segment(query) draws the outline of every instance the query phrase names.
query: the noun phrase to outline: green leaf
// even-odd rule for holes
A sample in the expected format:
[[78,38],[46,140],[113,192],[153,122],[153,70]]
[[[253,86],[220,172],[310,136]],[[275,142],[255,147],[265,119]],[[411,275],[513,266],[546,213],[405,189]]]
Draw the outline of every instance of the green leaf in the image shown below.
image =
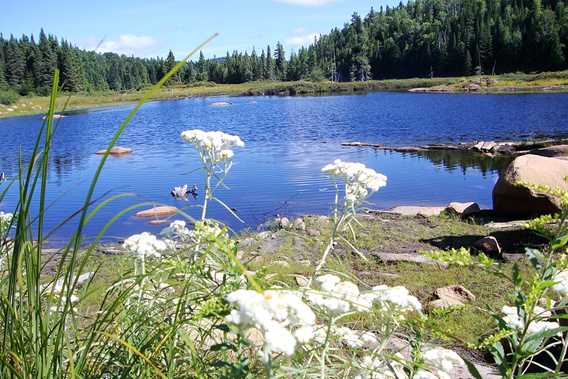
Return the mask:
[[476,379],[483,379],[481,375],[474,364],[470,361],[462,356],[462,358],[464,361],[470,374]]
[[565,235],[557,238],[551,242],[551,247],[554,251],[555,250],[559,249],[565,246],[568,242],[568,234]]

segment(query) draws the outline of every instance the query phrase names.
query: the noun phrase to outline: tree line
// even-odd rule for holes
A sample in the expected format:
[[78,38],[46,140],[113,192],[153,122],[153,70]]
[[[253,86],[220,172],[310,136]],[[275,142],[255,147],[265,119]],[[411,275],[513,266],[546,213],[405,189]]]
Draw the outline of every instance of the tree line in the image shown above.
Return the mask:
[[[568,7],[560,0],[416,0],[396,6],[372,9],[364,18],[355,13],[345,25],[315,39],[312,44],[300,48],[287,56],[280,41],[273,49],[269,46],[258,52],[255,48],[250,52],[232,52],[221,58],[206,59],[201,52],[198,60],[190,62],[169,84],[189,84],[197,82],[238,83],[259,80],[311,80],[360,81],[375,79],[503,73],[517,71],[540,71],[564,69],[568,66]],[[47,93],[54,69],[60,68],[64,90],[72,92],[139,89],[155,83],[176,64],[176,59],[171,51],[166,58],[139,58],[116,54],[86,51],[46,33],[42,29],[36,42],[34,36],[8,37],[0,36],[0,88],[9,88],[23,95]]]

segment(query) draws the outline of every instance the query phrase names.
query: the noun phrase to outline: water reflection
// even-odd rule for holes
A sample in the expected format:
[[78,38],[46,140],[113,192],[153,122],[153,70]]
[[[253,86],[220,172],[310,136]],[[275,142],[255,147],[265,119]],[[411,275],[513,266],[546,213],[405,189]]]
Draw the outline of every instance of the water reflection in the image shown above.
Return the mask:
[[459,171],[465,176],[469,169],[478,170],[484,176],[501,172],[508,166],[512,159],[511,157],[502,156],[492,157],[474,152],[454,150],[427,150],[429,151],[407,152],[400,153],[404,156],[426,158],[435,165],[446,169],[450,172]]

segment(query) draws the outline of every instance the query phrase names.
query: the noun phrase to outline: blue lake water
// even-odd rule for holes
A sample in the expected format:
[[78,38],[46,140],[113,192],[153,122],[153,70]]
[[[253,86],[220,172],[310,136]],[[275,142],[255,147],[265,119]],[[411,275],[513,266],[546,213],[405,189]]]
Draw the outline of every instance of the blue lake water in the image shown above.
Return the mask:
[[[184,129],[220,130],[241,136],[247,147],[235,151],[234,167],[225,183],[231,188],[219,191],[218,196],[236,210],[246,224],[240,224],[218,205],[212,204],[209,215],[237,229],[256,226],[277,214],[292,216],[306,213],[327,214],[333,195],[331,184],[320,172],[321,167],[337,158],[362,162],[388,176],[388,186],[371,197],[369,207],[380,208],[412,204],[444,205],[451,201],[476,201],[485,207],[491,207],[491,191],[503,163],[464,154],[434,153],[419,155],[388,152],[366,148],[341,147],[341,142],[360,141],[397,145],[500,139],[512,139],[568,133],[568,94],[504,95],[474,95],[389,93],[372,93],[363,95],[314,97],[281,97],[195,98],[147,103],[119,140],[119,145],[135,149],[133,154],[119,158],[110,158],[97,187],[96,196],[128,192],[135,193],[137,197],[117,201],[104,208],[87,226],[86,234],[93,237],[111,217],[128,206],[145,201],[175,205],[197,217],[196,201],[182,202],[174,200],[169,193],[173,186],[185,184],[202,186],[203,178],[195,152],[178,137]],[[122,106],[77,113],[60,120],[53,147],[49,179],[47,227],[52,227],[81,207],[90,180],[101,158],[93,153],[105,146],[131,107]],[[42,122],[41,115],[0,120],[0,170],[13,177],[17,170],[17,159],[20,151],[27,160]],[[106,240],[119,239],[141,231],[158,232],[163,226],[150,226],[147,220],[134,218],[131,212],[113,224],[106,234]],[[51,241],[56,244],[64,240],[75,230],[72,222],[57,230]],[[0,205],[2,211],[12,211],[17,200],[16,192],[12,189]],[[214,101],[230,101],[233,106],[220,108],[208,105]]]

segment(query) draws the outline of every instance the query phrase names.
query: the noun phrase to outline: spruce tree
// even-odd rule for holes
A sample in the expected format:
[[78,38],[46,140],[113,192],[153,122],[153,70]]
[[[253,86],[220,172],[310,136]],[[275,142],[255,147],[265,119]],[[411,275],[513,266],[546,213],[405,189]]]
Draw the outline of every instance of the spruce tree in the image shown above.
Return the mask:
[[53,40],[50,40],[41,28],[39,39],[39,47],[41,63],[38,68],[39,71],[36,74],[39,86],[38,90],[42,93],[47,93],[51,85],[53,73],[57,67],[57,54],[55,49],[54,51],[54,45]]
[[9,85],[15,90],[20,90],[20,87],[24,80],[25,66],[25,61],[20,48],[15,38],[12,36],[9,41],[6,48],[6,79]]

